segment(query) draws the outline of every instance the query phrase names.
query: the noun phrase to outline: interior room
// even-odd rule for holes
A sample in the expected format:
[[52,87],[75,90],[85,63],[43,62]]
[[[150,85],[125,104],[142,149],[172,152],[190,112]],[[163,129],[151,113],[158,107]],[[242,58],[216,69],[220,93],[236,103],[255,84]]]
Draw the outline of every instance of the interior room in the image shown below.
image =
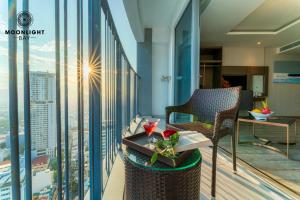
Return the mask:
[[[242,86],[242,90],[253,90],[253,97],[246,97],[252,101],[252,109],[262,107],[261,101],[266,101],[273,113],[273,117],[284,117],[296,119],[299,125],[300,107],[300,48],[299,44],[300,27],[298,10],[300,9],[300,2],[296,0],[254,1],[248,1],[241,4],[237,1],[230,1],[225,4],[217,0],[211,2],[201,16],[201,48],[200,52],[201,58],[200,70],[202,79],[200,83],[200,88],[214,88],[221,87]],[[291,130],[288,136],[284,127],[277,127],[260,124],[255,125],[242,121],[239,127],[240,131],[239,142],[237,149],[237,155],[239,159],[258,170],[266,176],[277,181],[281,185],[298,193],[300,189],[299,163],[300,159],[299,137],[296,133],[296,123],[291,125]],[[221,140],[220,147],[231,153],[229,137]],[[240,115],[248,116],[249,109],[244,112],[240,109]],[[289,140],[288,158],[286,155],[287,151],[287,136]],[[282,153],[275,152],[273,147]],[[239,11],[232,14],[233,9]],[[248,103],[242,100],[241,104]],[[262,138],[268,141],[259,140]]]

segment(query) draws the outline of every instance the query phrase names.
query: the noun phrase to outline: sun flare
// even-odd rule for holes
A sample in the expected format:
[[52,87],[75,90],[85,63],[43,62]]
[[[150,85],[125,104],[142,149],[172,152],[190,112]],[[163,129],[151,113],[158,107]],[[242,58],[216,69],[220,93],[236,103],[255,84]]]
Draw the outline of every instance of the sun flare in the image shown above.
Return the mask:
[[91,68],[88,66],[84,66],[83,69],[83,76],[84,78],[88,78],[91,72]]

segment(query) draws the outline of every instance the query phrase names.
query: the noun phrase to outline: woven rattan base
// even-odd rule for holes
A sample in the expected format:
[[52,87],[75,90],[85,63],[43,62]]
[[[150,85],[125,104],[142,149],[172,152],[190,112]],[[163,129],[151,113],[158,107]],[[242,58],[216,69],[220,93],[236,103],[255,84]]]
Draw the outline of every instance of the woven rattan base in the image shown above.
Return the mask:
[[175,171],[160,171],[142,168],[133,164],[129,159],[125,159],[125,199],[128,200],[200,200],[200,186],[201,166],[201,162],[195,166],[191,168],[183,170]]

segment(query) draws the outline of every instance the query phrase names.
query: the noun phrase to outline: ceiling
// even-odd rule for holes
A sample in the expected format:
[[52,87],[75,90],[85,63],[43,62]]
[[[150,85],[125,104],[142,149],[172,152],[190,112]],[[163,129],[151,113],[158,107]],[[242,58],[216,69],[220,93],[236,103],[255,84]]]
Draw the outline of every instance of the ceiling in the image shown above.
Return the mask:
[[271,31],[275,32],[292,23],[298,20],[300,16],[299,12],[300,4],[300,0],[268,0],[261,5],[236,26],[233,30],[236,31]]
[[169,27],[171,24],[175,16],[177,7],[181,0],[138,0],[138,4],[141,20],[142,23],[145,28],[152,27]]
[[123,0],[124,5],[130,25],[137,41],[141,43],[144,39],[144,28],[153,28],[163,30],[169,30],[176,21],[182,11],[189,0]]
[[300,0],[220,0],[212,0],[204,12],[201,17],[201,41],[202,45],[209,46],[215,45],[222,46],[247,46],[251,47],[258,46],[256,42],[261,42],[260,47],[279,47],[300,39]]

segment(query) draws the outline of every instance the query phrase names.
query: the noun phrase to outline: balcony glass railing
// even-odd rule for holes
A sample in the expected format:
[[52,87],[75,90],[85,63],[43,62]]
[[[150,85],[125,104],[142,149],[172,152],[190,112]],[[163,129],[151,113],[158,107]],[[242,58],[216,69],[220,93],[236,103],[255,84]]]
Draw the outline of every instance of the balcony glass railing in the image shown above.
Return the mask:
[[[90,199],[101,199],[119,148],[121,140],[121,134],[129,124],[131,118],[137,114],[138,103],[137,98],[139,77],[129,62],[121,44],[110,10],[107,0],[91,0],[87,1],[79,0],[75,2],[64,0],[30,0],[10,0],[1,3],[0,14],[1,37],[0,42],[0,72],[1,76],[0,99],[8,99],[0,101],[0,199],[38,199],[44,197],[51,199],[84,199],[85,195],[89,190]],[[2,33],[2,29],[7,30],[22,31],[43,30],[43,34],[38,35],[6,34]],[[23,26],[19,20],[28,20],[25,10],[28,11],[32,21],[29,26]],[[25,13],[24,15],[19,18],[19,13]]]

